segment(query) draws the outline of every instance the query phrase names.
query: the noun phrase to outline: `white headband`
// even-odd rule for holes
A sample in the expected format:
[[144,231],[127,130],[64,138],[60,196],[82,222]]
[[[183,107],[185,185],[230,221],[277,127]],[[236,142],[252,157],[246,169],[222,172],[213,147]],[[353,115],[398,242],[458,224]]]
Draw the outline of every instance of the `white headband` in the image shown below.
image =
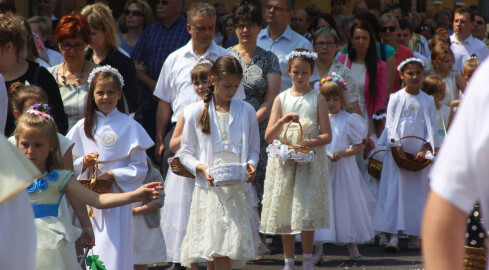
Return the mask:
[[386,116],[386,113],[384,113],[379,115],[373,114],[372,117],[374,120],[380,120],[386,118],[387,114]]
[[202,64],[206,64],[212,66],[213,64],[210,60],[206,59],[201,59],[198,63],[197,65]]
[[415,57],[411,57],[406,59],[399,64],[397,68],[398,71],[401,72],[402,68],[407,64],[415,62],[418,63],[424,68],[424,62],[420,59]]
[[124,82],[122,75],[120,74],[118,70],[109,65],[106,65],[98,67],[94,69],[93,69],[88,78],[89,88],[90,86],[92,81],[96,74],[100,72],[109,72],[114,74],[119,80],[121,84],[121,88],[122,87],[125,85]]
[[318,56],[317,53],[313,52],[305,51],[292,51],[288,56],[287,54],[286,60],[289,61],[294,58],[299,57],[304,57],[309,58],[313,60],[316,60]]

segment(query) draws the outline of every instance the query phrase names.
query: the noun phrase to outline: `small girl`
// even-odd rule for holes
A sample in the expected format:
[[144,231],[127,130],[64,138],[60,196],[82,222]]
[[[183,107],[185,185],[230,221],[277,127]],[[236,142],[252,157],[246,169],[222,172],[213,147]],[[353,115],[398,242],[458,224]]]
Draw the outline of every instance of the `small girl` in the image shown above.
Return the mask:
[[[133,233],[135,236],[133,240],[134,260],[134,270],[147,270],[147,265],[159,263],[166,260],[165,245],[163,233],[160,227],[160,208],[162,207],[164,198],[164,193],[160,193],[157,199],[150,200],[139,203],[134,203],[132,208],[133,218]],[[158,169],[153,164],[149,158],[147,158],[148,172],[142,183],[144,184],[152,182],[163,182],[163,178]]]
[[[165,183],[165,202],[162,211],[162,228],[165,240],[167,261],[177,264],[181,263],[181,247],[186,233],[192,199],[192,195],[195,185],[195,179],[176,175],[170,170],[168,170]],[[205,97],[209,84],[209,76],[213,61],[203,57],[196,66],[192,70],[190,74],[194,90],[202,101]],[[179,116],[174,132],[170,141],[170,150],[178,156],[185,122],[185,108]],[[198,263],[192,263],[191,269],[198,270]]]
[[[276,97],[273,104],[270,118],[265,135],[265,140],[269,143],[276,139],[281,139],[286,131],[287,140],[284,144],[293,145],[297,144],[309,147],[315,151],[315,156],[313,162],[299,163],[289,160],[284,163],[280,157],[269,157],[266,172],[260,232],[272,235],[281,234],[285,260],[285,269],[289,270],[294,269],[294,253],[295,235],[301,233],[303,252],[303,269],[313,269],[312,262],[312,255],[315,230],[329,227],[328,171],[325,165],[327,161],[324,145],[331,142],[331,129],[327,112],[327,105],[324,98],[318,98],[318,93],[309,87],[309,79],[314,69],[317,54],[303,49],[296,49],[287,56],[288,64],[288,73],[293,82],[293,86]],[[301,130],[298,124],[299,120],[302,127],[302,140],[300,140]],[[289,122],[293,122],[287,129]]]
[[[135,121],[124,113],[122,95],[123,78],[117,70],[107,65],[93,69],[89,77],[89,89],[87,97],[84,119],[77,122],[66,136],[76,143],[73,150],[75,172],[78,177],[87,179],[88,169],[98,163],[99,174],[98,178],[115,182],[109,191],[115,193],[134,190],[140,186],[147,172],[146,151],[154,143],[144,129]],[[99,245],[94,247],[94,253],[100,255],[100,258],[108,269],[133,269],[132,228],[132,207],[128,205],[108,210],[93,209],[92,225]]]
[[[363,159],[368,163],[368,159],[372,157],[381,162],[383,162],[385,154],[386,147],[378,144],[378,141],[385,128],[386,118],[387,114],[385,109],[381,109],[372,115],[373,125],[373,134],[366,140],[363,153]],[[373,176],[366,170],[363,176],[365,182],[373,197],[378,200],[379,179],[378,179]]]
[[439,78],[437,75],[430,75],[423,81],[422,90],[427,94],[433,96],[435,104],[436,114],[436,123],[437,133],[442,141],[446,136],[449,124],[449,120],[453,118],[452,117],[450,107],[440,102],[445,98],[446,92],[446,85],[444,80]]
[[374,228],[379,226],[374,221],[382,221],[382,214],[364,181],[355,160],[355,155],[361,153],[363,145],[362,141],[365,128],[364,118],[357,114],[351,114],[343,110],[346,106],[345,93],[347,86],[343,79],[334,74],[322,80],[321,93],[325,98],[329,114],[333,138],[332,143],[326,146],[326,151],[331,159],[330,166],[329,198],[330,202],[330,220],[331,224],[329,229],[318,230],[315,235],[316,249],[322,255],[322,243],[329,242],[348,245],[351,260],[358,260],[362,257],[357,248],[357,244],[362,244],[370,240],[375,236]]
[[435,104],[433,98],[420,90],[423,79],[423,62],[419,59],[413,57],[405,60],[397,67],[406,86],[399,91],[391,95],[387,109],[386,127],[379,141],[380,145],[388,146],[383,166],[379,188],[379,205],[387,221],[387,225],[384,231],[391,234],[390,240],[386,246],[386,250],[399,251],[398,234],[403,233],[409,235],[408,249],[419,249],[419,240],[422,214],[427,194],[429,190],[428,179],[428,167],[416,172],[409,171],[399,167],[393,158],[391,147],[401,145],[406,153],[413,154],[416,161],[422,162],[430,156],[427,145],[421,140],[412,138],[402,139],[402,146],[398,139],[408,135],[420,137],[428,141],[433,150],[440,146],[440,140],[436,130]]
[[[74,242],[79,236],[79,230],[72,226],[68,219],[58,216],[59,202],[65,193],[85,203],[101,209],[115,207],[134,202],[157,198],[158,192],[154,189],[162,189],[161,183],[150,183],[130,192],[118,194],[98,194],[82,186],[76,179],[71,171],[61,169],[62,165],[56,126],[52,117],[43,111],[38,110],[38,108],[33,107],[19,118],[15,134],[18,148],[29,158],[44,176],[38,179],[27,188],[34,210],[37,238],[37,250],[36,269],[52,269],[54,265],[60,269],[81,269],[74,252],[73,254],[67,244]],[[103,239],[97,238],[98,243],[102,245]]]
[[470,56],[470,58],[464,63],[463,70],[463,75],[466,81],[468,82],[473,74],[480,64],[480,60],[477,57],[475,53]]
[[211,69],[209,79],[210,84],[204,100],[187,106],[184,112],[185,116],[184,133],[181,140],[181,146],[179,154],[181,162],[192,174],[196,176],[187,230],[181,249],[181,261],[183,266],[190,267],[192,263],[201,258],[206,259],[208,269],[225,270],[242,267],[257,255],[253,241],[253,230],[250,222],[253,212],[246,198],[244,185],[240,184],[235,185],[214,187],[213,179],[209,174],[208,170],[215,166],[236,163],[246,164],[246,172],[236,178],[246,177],[248,183],[255,179],[255,168],[259,158],[260,144],[258,124],[254,108],[246,102],[233,98],[239,87],[243,74],[242,68],[239,62],[232,56],[222,56],[216,60]]
[[454,62],[454,57],[453,53],[450,48],[442,47],[433,47],[431,57],[435,73],[439,78],[444,80],[446,85],[446,93],[445,98],[440,102],[446,106],[450,106],[450,102],[454,100],[460,99],[460,90],[462,94],[465,89],[466,85],[466,81],[460,72],[456,70],[452,70]]

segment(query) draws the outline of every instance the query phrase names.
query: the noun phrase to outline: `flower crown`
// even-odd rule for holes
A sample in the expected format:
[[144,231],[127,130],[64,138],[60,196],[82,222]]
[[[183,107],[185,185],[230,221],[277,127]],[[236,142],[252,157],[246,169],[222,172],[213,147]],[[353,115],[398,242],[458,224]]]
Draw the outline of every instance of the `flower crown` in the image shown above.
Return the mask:
[[122,76],[117,69],[109,65],[106,65],[98,67],[94,69],[93,69],[88,78],[89,88],[90,86],[92,81],[96,74],[100,72],[109,72],[114,74],[119,80],[121,84],[121,86],[122,88],[125,84]]
[[198,63],[198,65],[202,64],[206,64],[212,66],[214,63],[210,60],[206,58],[202,58]]
[[317,53],[313,52],[305,51],[293,51],[285,58],[288,62],[289,61],[294,58],[303,57],[309,58],[313,60],[316,60],[318,56]]
[[48,111],[51,109],[48,105],[49,104],[44,104],[41,102],[42,103],[37,103],[29,108],[26,112],[27,113],[34,114],[42,117],[51,121],[54,122],[54,121],[53,117],[49,115],[49,114],[45,112]]
[[387,114],[386,116],[386,113],[383,113],[379,115],[373,114],[372,117],[373,120],[380,120],[386,118]]
[[334,72],[332,72],[331,75],[325,78],[322,78],[320,82],[319,83],[319,88],[321,88],[323,84],[327,81],[331,81],[339,83],[344,87],[345,91],[348,90],[348,86],[346,82],[337,74]]
[[397,68],[398,71],[401,72],[403,67],[408,64],[411,63],[415,63],[413,62],[419,63],[424,69],[424,62],[420,59],[415,57],[411,57],[406,59],[399,64]]

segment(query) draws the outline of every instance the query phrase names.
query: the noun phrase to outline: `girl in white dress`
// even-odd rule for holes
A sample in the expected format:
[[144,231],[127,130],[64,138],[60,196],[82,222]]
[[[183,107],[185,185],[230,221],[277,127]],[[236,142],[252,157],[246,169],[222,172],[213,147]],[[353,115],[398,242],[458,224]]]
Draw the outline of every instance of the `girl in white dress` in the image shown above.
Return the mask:
[[437,132],[441,140],[444,140],[446,136],[450,119],[452,119],[452,114],[449,106],[441,103],[441,101],[445,98],[446,94],[446,86],[445,81],[436,75],[430,75],[423,81],[422,90],[427,94],[433,96],[435,104],[436,114],[436,124]]
[[[161,225],[165,240],[167,261],[177,264],[181,262],[181,247],[186,233],[192,199],[192,196],[195,185],[195,179],[181,176],[175,174],[169,169],[165,181],[165,202],[162,211],[162,216]],[[205,97],[209,83],[209,76],[213,61],[203,57],[196,66],[192,70],[190,74],[194,90],[202,101]],[[182,110],[177,122],[174,132],[170,141],[170,150],[175,153],[175,156],[179,156],[179,152],[185,121],[185,110]],[[194,270],[198,270],[198,263],[192,263],[190,269]]]
[[[17,146],[34,164],[43,176],[39,178],[27,188],[34,212],[36,229],[37,241],[36,269],[40,270],[49,269],[63,270],[68,269],[82,269],[78,263],[75,253],[71,251],[69,244],[74,242],[80,235],[79,229],[75,228],[67,218],[58,215],[58,211],[60,199],[66,194],[74,197],[82,202],[101,209],[115,207],[140,201],[156,198],[159,193],[154,189],[162,189],[162,183],[156,182],[144,185],[133,191],[117,194],[98,194],[82,186],[76,179],[72,171],[62,169],[62,165],[56,126],[54,119],[39,107],[32,107],[19,118],[15,132]],[[96,238],[97,243],[90,244],[104,245],[103,239]]]
[[259,158],[260,144],[258,124],[254,108],[246,102],[233,98],[240,84],[243,75],[241,65],[233,56],[222,56],[216,60],[210,71],[210,84],[204,100],[185,107],[185,123],[179,153],[181,162],[192,174],[196,176],[187,230],[181,249],[181,264],[189,268],[194,261],[202,257],[207,260],[208,269],[225,270],[243,267],[247,261],[255,258],[256,252],[253,240],[253,229],[250,222],[253,211],[246,198],[243,182],[234,185],[214,187],[214,180],[209,172],[214,167],[223,168],[230,163],[241,164],[242,171],[230,172],[229,176],[234,177],[238,180],[253,181],[255,177],[255,168]]
[[[366,141],[363,153],[363,157],[365,162],[365,166],[368,166],[369,159],[372,157],[381,162],[383,162],[385,154],[386,147],[378,144],[378,141],[385,128],[386,118],[386,110],[383,109],[378,111],[372,115],[373,124],[373,128],[374,132]],[[379,183],[380,179],[378,179],[373,176],[366,170],[363,175],[363,177],[373,197],[377,200],[378,198],[378,193]]]
[[[285,261],[285,269],[289,270],[294,269],[294,253],[295,235],[301,233],[303,252],[303,269],[313,269],[312,258],[314,235],[315,230],[329,227],[328,171],[325,165],[327,161],[324,145],[331,142],[331,131],[325,99],[309,87],[309,79],[314,69],[317,54],[303,49],[297,49],[288,55],[288,73],[292,78],[293,86],[275,98],[265,136],[266,142],[271,143],[275,140],[282,139],[284,144],[291,145],[297,144],[309,147],[315,151],[315,156],[312,162],[299,163],[293,160],[284,160],[280,157],[269,157],[267,167],[264,189],[263,206],[260,231],[265,234],[273,235],[278,234],[282,235],[282,239]],[[301,130],[297,122],[302,125],[302,140],[300,140]],[[289,122],[294,122],[289,126]],[[286,131],[286,140],[284,135]]]
[[383,224],[374,222],[382,222],[382,214],[364,181],[355,160],[355,155],[360,154],[363,148],[362,140],[364,136],[365,125],[364,120],[359,114],[351,114],[343,110],[346,106],[345,93],[347,86],[343,79],[334,74],[322,79],[321,93],[326,100],[333,136],[332,142],[325,147],[330,160],[330,169],[329,195],[330,203],[330,228],[316,231],[315,238],[316,250],[322,253],[322,243],[329,242],[339,244],[347,244],[351,260],[359,260],[361,257],[356,244],[360,244],[370,240],[375,236],[374,229],[379,227]]
[[[76,123],[66,136],[75,143],[73,150],[75,173],[79,179],[88,179],[88,168],[98,163],[99,174],[98,178],[115,182],[110,189],[110,193],[116,193],[134,190],[141,185],[148,170],[145,150],[154,144],[149,136],[139,123],[123,113],[124,109],[122,94],[123,78],[117,70],[107,65],[93,69],[89,77],[89,87],[84,118]],[[91,220],[95,235],[98,244],[93,248],[94,253],[98,254],[108,269],[128,270],[133,268],[132,209],[131,204],[107,210],[93,209],[93,216]]]
[[454,58],[453,53],[450,48],[442,47],[436,47],[432,49],[431,59],[433,64],[433,67],[436,75],[445,81],[446,87],[446,94],[444,98],[441,103],[449,107],[452,101],[460,99],[460,92],[464,92],[466,85],[466,81],[462,75],[461,71],[457,70],[452,70],[454,62]]
[[433,156],[428,147],[422,140],[411,138],[404,139],[401,144],[398,139],[408,135],[415,136],[425,139],[434,151],[440,144],[440,140],[436,130],[435,106],[433,98],[420,90],[423,79],[423,62],[415,57],[407,59],[400,64],[398,68],[406,87],[391,95],[387,109],[386,127],[378,143],[387,146],[379,188],[379,205],[382,210],[387,221],[386,227],[384,231],[391,234],[389,243],[385,246],[387,250],[399,251],[398,234],[403,233],[409,235],[408,249],[419,249],[419,239],[421,227],[421,219],[426,197],[429,191],[428,174],[430,166],[416,172],[409,171],[398,166],[392,155],[391,146],[402,146],[405,152],[412,154],[419,163]]

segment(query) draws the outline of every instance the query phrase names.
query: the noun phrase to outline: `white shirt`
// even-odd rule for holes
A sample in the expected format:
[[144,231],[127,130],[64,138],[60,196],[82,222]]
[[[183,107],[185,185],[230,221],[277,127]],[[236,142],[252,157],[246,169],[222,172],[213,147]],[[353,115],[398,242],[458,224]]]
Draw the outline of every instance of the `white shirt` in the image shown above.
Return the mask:
[[[176,123],[179,116],[183,108],[190,104],[194,103],[200,99],[194,90],[191,79],[191,71],[199,61],[200,58],[194,52],[192,44],[192,39],[187,44],[170,54],[165,61],[161,71],[155,88],[154,95],[160,99],[171,104],[173,112],[171,119],[171,123]],[[208,58],[215,61],[221,56],[228,55],[232,55],[229,51],[219,46],[213,41],[201,58]],[[243,87],[241,83],[235,97],[240,99],[244,99],[245,95]]]
[[487,46],[483,42],[476,38],[471,35],[466,39],[464,41],[460,41],[456,38],[455,34],[450,36],[451,44],[451,49],[454,55],[455,60],[454,65],[459,71],[463,71],[463,67],[464,63],[468,60],[471,54],[475,53],[478,59],[482,62],[489,54],[489,50]]
[[49,60],[49,64],[50,66],[54,66],[60,64],[64,62],[64,59],[61,53],[58,52],[48,48],[46,52]]
[[430,173],[431,185],[432,190],[458,208],[468,213],[476,201],[481,200],[482,217],[489,217],[489,174],[489,166],[487,166],[489,159],[489,126],[486,121],[489,113],[489,93],[486,88],[489,83],[489,61],[485,61],[475,72],[467,89],[465,97],[450,128],[450,135],[445,140],[444,144]]
[[[279,60],[281,71],[282,76],[281,85],[281,92],[292,87],[292,81],[287,71],[288,69],[288,61],[284,58],[294,50],[300,48],[306,49],[312,52],[313,48],[311,42],[301,35],[292,30],[289,25],[287,27],[280,37],[279,36],[276,40],[272,40],[269,33],[268,27],[264,29],[259,33],[257,41],[257,45],[265,50],[275,53]],[[310,82],[314,82],[320,80],[319,75],[315,67],[313,74],[310,79]]]

